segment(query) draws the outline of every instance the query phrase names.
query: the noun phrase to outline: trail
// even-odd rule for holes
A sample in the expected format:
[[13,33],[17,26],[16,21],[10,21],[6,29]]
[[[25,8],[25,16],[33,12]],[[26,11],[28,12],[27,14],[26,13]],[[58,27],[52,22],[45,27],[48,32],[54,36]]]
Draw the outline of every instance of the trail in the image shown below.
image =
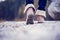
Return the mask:
[[7,21],[5,22],[1,22],[0,25],[0,40],[60,40],[60,22],[58,21],[47,21],[43,23],[37,24],[37,22],[34,23],[36,24],[30,25],[31,24],[27,25],[25,23],[27,22],[23,21],[23,22],[18,21],[20,22],[11,21]]

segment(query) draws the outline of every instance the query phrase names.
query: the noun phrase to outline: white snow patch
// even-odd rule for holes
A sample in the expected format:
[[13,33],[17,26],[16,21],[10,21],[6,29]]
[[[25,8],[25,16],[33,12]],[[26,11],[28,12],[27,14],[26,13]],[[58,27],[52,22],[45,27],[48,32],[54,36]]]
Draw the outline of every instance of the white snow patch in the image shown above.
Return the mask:
[[45,23],[38,24],[36,23],[32,25],[26,25],[25,22],[4,22],[0,23],[0,40],[60,40],[59,37],[60,39],[60,27],[59,26],[60,22],[56,21],[58,22],[52,21],[54,22],[50,22],[46,21]]
[[0,0],[0,2],[4,2],[6,0]]

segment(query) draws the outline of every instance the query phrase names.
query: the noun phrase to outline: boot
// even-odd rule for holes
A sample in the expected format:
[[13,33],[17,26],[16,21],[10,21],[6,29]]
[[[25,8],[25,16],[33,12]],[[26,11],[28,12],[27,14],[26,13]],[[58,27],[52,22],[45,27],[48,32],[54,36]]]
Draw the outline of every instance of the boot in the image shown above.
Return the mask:
[[34,21],[34,15],[29,15],[27,20],[26,24],[34,24],[33,19]]

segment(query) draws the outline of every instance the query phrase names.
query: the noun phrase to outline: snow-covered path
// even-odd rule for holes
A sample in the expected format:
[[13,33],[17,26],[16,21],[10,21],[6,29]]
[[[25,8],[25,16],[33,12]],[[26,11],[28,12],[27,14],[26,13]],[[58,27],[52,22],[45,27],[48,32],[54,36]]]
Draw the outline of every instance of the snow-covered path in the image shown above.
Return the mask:
[[58,21],[50,21],[52,22],[47,21],[43,23],[38,24],[36,23],[32,25],[26,25],[25,22],[11,22],[8,21],[0,23],[0,40],[60,40],[60,22]]

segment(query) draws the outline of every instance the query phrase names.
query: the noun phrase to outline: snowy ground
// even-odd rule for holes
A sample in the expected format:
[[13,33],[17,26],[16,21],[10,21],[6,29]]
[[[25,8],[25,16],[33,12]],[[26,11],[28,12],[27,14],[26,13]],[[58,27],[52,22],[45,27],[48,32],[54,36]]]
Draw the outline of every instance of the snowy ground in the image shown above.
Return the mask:
[[31,25],[26,25],[25,22],[11,22],[8,21],[0,23],[0,40],[60,40],[60,22],[58,21],[49,21],[51,22],[47,21],[43,23],[37,24],[35,21],[35,24]]

